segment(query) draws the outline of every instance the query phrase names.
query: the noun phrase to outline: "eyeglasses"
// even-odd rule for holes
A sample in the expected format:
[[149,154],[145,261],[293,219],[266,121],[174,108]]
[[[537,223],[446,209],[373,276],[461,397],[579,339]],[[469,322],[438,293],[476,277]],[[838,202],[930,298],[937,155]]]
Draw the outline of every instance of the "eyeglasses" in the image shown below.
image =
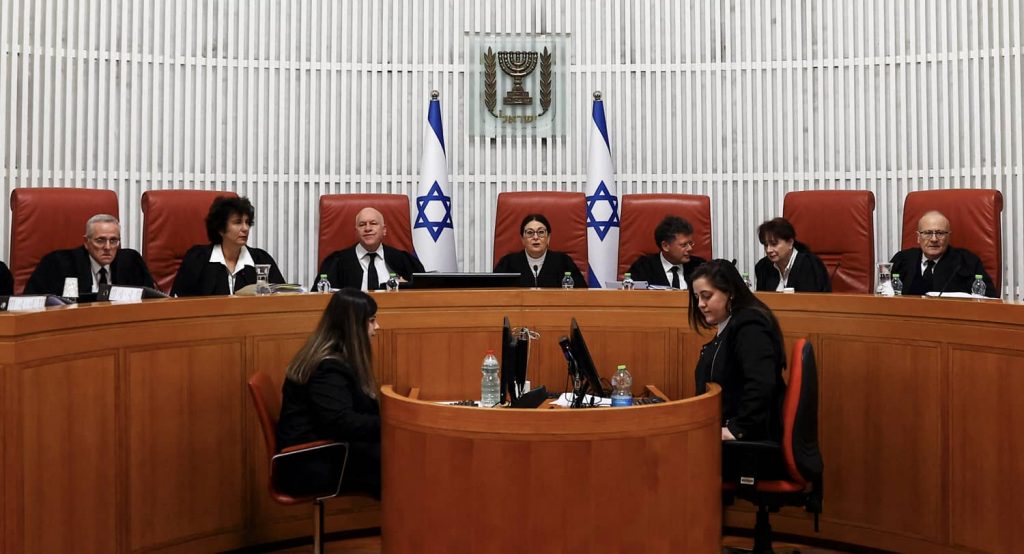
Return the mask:
[[97,237],[89,239],[96,247],[103,247],[107,245],[111,247],[115,247],[119,246],[121,239],[117,237],[106,238],[104,237]]
[[691,240],[692,241],[687,241],[680,244],[684,248],[692,249],[694,247],[695,243],[695,242]]
[[538,229],[536,230],[532,229],[528,229],[523,232],[524,236],[528,238],[534,238],[532,237],[543,238],[548,235],[548,231],[545,229]]
[[950,231],[932,230],[926,231],[916,231],[920,237],[931,238],[944,238],[950,234]]

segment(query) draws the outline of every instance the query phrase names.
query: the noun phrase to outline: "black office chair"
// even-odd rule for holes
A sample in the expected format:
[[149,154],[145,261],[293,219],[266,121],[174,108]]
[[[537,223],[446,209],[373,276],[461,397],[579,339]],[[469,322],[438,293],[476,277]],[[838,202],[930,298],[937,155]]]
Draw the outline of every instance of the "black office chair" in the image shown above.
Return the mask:
[[728,481],[723,481],[723,505],[731,505],[737,497],[754,503],[758,508],[754,533],[753,553],[772,553],[772,533],[768,513],[777,512],[783,506],[802,507],[814,515],[814,526],[817,533],[822,504],[822,484],[823,462],[818,443],[818,386],[815,360],[812,345],[805,339],[799,339],[794,346],[788,386],[784,399],[782,412],[783,434],[781,443],[772,441],[723,441],[723,458],[735,464],[738,474]]

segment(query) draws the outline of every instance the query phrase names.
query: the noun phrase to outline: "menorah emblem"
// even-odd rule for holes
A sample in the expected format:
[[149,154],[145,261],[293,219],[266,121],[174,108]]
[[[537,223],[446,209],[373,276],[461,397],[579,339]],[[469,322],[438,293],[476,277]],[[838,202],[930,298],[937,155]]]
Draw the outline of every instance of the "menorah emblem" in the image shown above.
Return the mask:
[[532,52],[518,51],[516,52],[498,52],[498,61],[502,70],[513,79],[513,87],[505,95],[503,103],[507,105],[532,105],[533,99],[523,86],[523,81],[536,67],[538,60],[538,52]]

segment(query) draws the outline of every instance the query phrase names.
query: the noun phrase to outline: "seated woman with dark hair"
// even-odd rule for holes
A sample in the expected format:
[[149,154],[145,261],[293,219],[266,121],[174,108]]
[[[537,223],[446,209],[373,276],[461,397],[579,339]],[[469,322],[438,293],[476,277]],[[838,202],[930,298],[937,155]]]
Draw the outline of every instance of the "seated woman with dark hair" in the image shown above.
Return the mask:
[[171,292],[172,296],[190,296],[231,295],[245,286],[256,283],[256,264],[267,264],[271,266],[268,278],[270,283],[284,283],[284,279],[272,257],[264,250],[247,246],[250,229],[254,222],[254,208],[246,197],[217,197],[212,204],[205,221],[206,229],[210,244],[194,246],[187,251],[178,270]]
[[[380,498],[380,439],[381,426],[377,393],[378,387],[373,369],[370,339],[379,328],[376,319],[377,304],[368,294],[349,287],[333,295],[315,330],[287,367],[280,416],[277,428],[277,449],[320,440],[333,440],[350,443],[341,490],[366,492]],[[306,455],[280,467],[278,486],[291,495],[321,494],[337,489],[343,461],[330,448],[320,454]]]
[[519,285],[525,287],[561,287],[565,273],[569,272],[573,279],[575,288],[586,288],[587,285],[579,269],[570,257],[565,253],[549,250],[549,245],[551,234],[551,225],[543,214],[529,214],[521,221],[520,234],[524,250],[504,256],[494,267],[494,273],[517,273],[521,275]]
[[764,247],[766,256],[759,260],[755,266],[756,287],[758,291],[782,291],[786,288],[791,288],[798,292],[831,292],[830,278],[823,262],[805,245],[797,241],[795,229],[786,219],[780,217],[762,223],[758,229],[758,240]]
[[695,372],[697,394],[705,392],[707,383],[714,382],[722,386],[722,440],[779,440],[781,436],[781,403],[786,389],[781,373],[785,365],[784,344],[780,327],[771,310],[751,292],[732,263],[725,260],[713,260],[698,267],[692,275],[692,287],[690,295],[689,318],[691,327],[699,333],[703,330],[716,329],[715,338],[703,346]]

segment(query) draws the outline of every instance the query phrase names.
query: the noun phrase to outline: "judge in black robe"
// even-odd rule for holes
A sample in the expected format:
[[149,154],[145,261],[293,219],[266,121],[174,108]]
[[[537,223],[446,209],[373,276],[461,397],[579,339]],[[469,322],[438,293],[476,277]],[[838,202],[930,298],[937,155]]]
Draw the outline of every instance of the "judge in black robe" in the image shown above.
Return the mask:
[[520,227],[520,235],[524,250],[506,255],[499,260],[494,269],[495,273],[520,273],[519,286],[528,287],[556,288],[560,286],[567,271],[574,281],[574,288],[587,288],[587,284],[580,270],[568,254],[548,250],[552,228],[546,217],[541,214],[528,214],[522,221]]
[[796,232],[792,225],[784,218],[778,217],[761,224],[758,229],[758,240],[763,245],[766,254],[755,266],[756,287],[758,291],[778,291],[780,283],[783,279],[782,274],[788,272],[783,288],[791,288],[798,292],[831,292],[830,276],[822,261],[805,245],[796,240]]
[[[689,288],[690,276],[696,268],[707,260],[691,255],[694,244],[692,237],[694,230],[691,224],[684,218],[670,215],[664,218],[655,229],[654,239],[660,253],[642,256],[631,265],[628,271],[633,281],[645,281],[652,285],[685,289]],[[678,286],[674,286],[670,280],[667,265],[679,267],[676,271],[680,273]]]
[[[363,268],[360,263],[360,254],[365,255],[368,251],[358,248],[359,244],[334,252],[323,260],[314,282],[314,286],[321,274],[326,274],[333,288],[342,288],[349,287],[361,289],[365,281]],[[406,251],[381,245],[377,251],[382,251],[387,271],[378,271],[378,284],[377,289],[383,288],[388,278],[388,271],[393,272],[404,281],[412,281],[412,274],[425,272],[421,262]]]
[[951,226],[949,220],[939,211],[928,211],[918,220],[917,231],[918,247],[901,251],[892,258],[892,274],[899,274],[902,282],[904,295],[922,295],[928,292],[955,292],[970,293],[976,275],[980,275],[986,287],[985,295],[996,299],[999,294],[977,255],[967,250],[950,246]]

